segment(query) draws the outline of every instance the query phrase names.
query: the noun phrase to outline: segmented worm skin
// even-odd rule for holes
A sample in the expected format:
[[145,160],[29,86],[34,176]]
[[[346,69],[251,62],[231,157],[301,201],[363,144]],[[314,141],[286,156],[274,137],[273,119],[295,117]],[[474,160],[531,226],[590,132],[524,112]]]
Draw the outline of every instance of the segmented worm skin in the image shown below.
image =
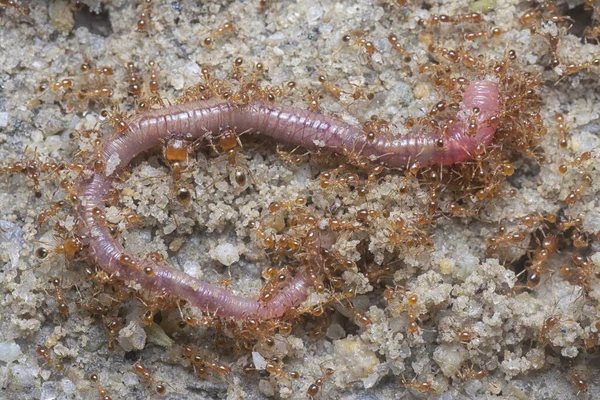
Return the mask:
[[[345,148],[367,156],[374,156],[387,165],[401,167],[417,162],[422,166],[434,164],[452,164],[472,158],[476,144],[488,145],[492,139],[496,128],[495,115],[500,111],[498,85],[490,81],[478,81],[467,85],[456,121],[449,126],[443,135],[443,147],[438,146],[442,132],[423,132],[415,131],[390,141],[382,138],[370,143],[361,129],[327,116],[277,104],[257,101],[243,106],[221,100],[201,101],[173,106],[140,114],[128,123],[128,132],[123,135],[115,135],[104,144],[101,156],[108,165],[116,160],[116,168],[101,173],[90,170],[81,174],[76,186],[81,202],[76,211],[84,227],[81,233],[87,235],[91,256],[102,269],[120,279],[137,283],[144,289],[181,298],[203,311],[222,317],[240,319],[253,316],[265,319],[280,317],[291,307],[300,305],[307,297],[312,284],[305,270],[300,269],[288,285],[281,290],[268,302],[235,295],[225,289],[199,280],[164,263],[156,263],[133,256],[124,263],[121,256],[126,254],[124,247],[110,235],[109,230],[94,217],[94,208],[104,210],[104,202],[114,179],[137,155],[162,144],[174,134],[182,135],[191,141],[204,137],[209,132],[217,134],[220,128],[233,127],[237,132],[252,131],[270,137],[277,141],[302,146],[311,150],[320,149],[340,153]],[[479,110],[475,118],[478,128],[474,135],[467,135],[467,121],[476,106]],[[143,271],[150,266],[151,272]]]

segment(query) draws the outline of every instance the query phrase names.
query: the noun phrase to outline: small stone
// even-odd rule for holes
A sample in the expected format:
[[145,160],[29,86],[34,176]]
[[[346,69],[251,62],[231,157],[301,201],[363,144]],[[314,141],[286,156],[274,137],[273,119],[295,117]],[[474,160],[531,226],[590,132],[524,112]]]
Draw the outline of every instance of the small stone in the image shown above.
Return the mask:
[[429,95],[429,86],[423,83],[419,82],[415,86],[413,90],[413,94],[415,98],[419,99],[428,97]]
[[470,10],[475,12],[486,13],[493,9],[496,4],[496,0],[477,0],[473,2],[472,2],[470,6],[469,7]]
[[273,397],[275,394],[275,390],[272,383],[268,380],[261,379],[259,382],[259,389],[262,394],[267,397]]
[[61,387],[63,392],[68,395],[72,395],[76,393],[77,389],[74,383],[70,380],[65,378],[60,381]]
[[308,9],[307,14],[307,20],[310,25],[317,23],[321,18],[323,14],[323,11],[321,7],[313,6]]
[[137,376],[133,373],[128,372],[124,374],[123,373],[122,380],[123,384],[128,388],[132,388],[138,386],[140,383]]
[[470,396],[473,398],[477,396],[478,392],[483,388],[483,385],[481,381],[476,379],[472,379],[465,384],[465,392]]
[[0,128],[4,128],[8,126],[9,116],[8,112],[0,112]]
[[145,331],[140,325],[137,321],[131,321],[127,326],[120,330],[119,334],[118,341],[124,351],[140,350],[144,348],[146,341],[147,336]]
[[107,161],[105,169],[105,175],[108,176],[112,175],[112,174],[120,164],[121,161],[119,156],[116,152],[111,155]]
[[161,326],[153,322],[151,325],[145,327],[144,329],[147,335],[148,342],[157,345],[167,348],[171,347],[175,343],[174,340],[169,337],[165,332]]
[[30,388],[34,386],[35,378],[39,373],[39,369],[30,367],[25,365],[21,365],[17,363],[13,365],[11,371],[12,375],[12,379],[14,383],[14,386],[19,388],[24,389]]
[[58,398],[58,393],[57,382],[51,381],[49,382],[45,382],[42,384],[41,391],[40,400],[53,400]]
[[[376,366],[380,364],[379,360],[375,353],[367,348],[367,344],[360,340],[352,339],[345,339],[335,342],[334,349],[339,365],[346,365],[345,371],[347,375],[344,379],[350,382],[364,379],[373,373]],[[352,360],[352,362],[348,364],[347,360]]]
[[336,323],[333,323],[327,328],[326,335],[329,339],[336,340],[340,339],[346,336],[346,333],[342,326]]
[[575,346],[568,346],[561,349],[561,355],[564,357],[573,359],[574,358],[579,354],[579,351],[577,347]]
[[67,348],[67,347],[60,343],[58,343],[53,349],[54,352],[57,357],[62,358],[70,357],[73,358],[77,356],[77,350]]
[[440,261],[440,272],[444,275],[449,275],[452,273],[454,266],[454,262],[447,258],[445,258]]
[[448,377],[454,377],[459,371],[463,362],[467,358],[468,354],[467,350],[465,348],[455,344],[442,344],[434,351],[433,358],[440,368],[443,374]]
[[0,361],[7,363],[10,363],[18,359],[18,358],[22,353],[19,345],[12,341],[7,341],[3,342],[0,342]]
[[50,18],[51,23],[60,33],[66,34],[70,32],[73,28],[75,22],[74,18],[73,13],[69,2],[65,0],[58,0],[51,2],[48,11]]
[[252,359],[256,369],[264,369],[266,365],[266,362],[264,358],[260,353],[256,352],[252,352]]
[[380,379],[380,375],[376,372],[371,374],[370,374],[364,382],[364,385],[365,389],[369,389],[375,386],[379,380]]
[[190,260],[186,260],[183,265],[183,271],[189,275],[199,279],[202,279],[204,273],[202,269],[198,263]]
[[213,257],[217,260],[222,264],[226,266],[230,266],[234,263],[239,261],[239,254],[237,246],[229,243],[225,243],[217,246],[213,252]]

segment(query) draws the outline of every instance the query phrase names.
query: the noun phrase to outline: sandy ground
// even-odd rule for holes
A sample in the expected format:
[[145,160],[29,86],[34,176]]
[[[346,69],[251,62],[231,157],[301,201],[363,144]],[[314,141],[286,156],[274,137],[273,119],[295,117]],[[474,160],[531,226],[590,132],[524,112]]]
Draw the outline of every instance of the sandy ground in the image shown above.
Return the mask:
[[[98,399],[103,392],[88,376],[97,372],[100,384],[112,398],[160,398],[131,368],[139,360],[151,369],[154,380],[167,382],[167,399],[307,398],[307,389],[328,367],[334,370],[315,398],[356,399],[563,399],[599,397],[596,321],[600,321],[598,280],[593,277],[585,297],[580,286],[570,284],[559,272],[575,251],[568,246],[548,261],[541,284],[532,291],[516,293],[518,260],[527,261],[526,249],[513,247],[496,258],[485,256],[486,240],[503,224],[515,228],[523,215],[557,215],[564,220],[583,217],[580,233],[590,241],[583,251],[599,269],[597,233],[600,229],[597,149],[600,142],[600,67],[591,66],[571,76],[563,76],[565,64],[587,62],[600,56],[598,45],[581,40],[582,27],[591,24],[591,12],[576,0],[559,6],[575,19],[573,34],[566,34],[551,21],[543,25],[541,33],[563,34],[557,51],[564,65],[551,69],[547,36],[533,34],[518,18],[533,5],[518,1],[488,1],[410,2],[405,6],[382,0],[334,1],[257,1],[153,1],[148,4],[145,33],[135,30],[143,8],[142,2],[88,0],[80,12],[64,0],[31,2],[29,16],[14,8],[0,8],[0,158],[8,163],[37,156],[67,161],[92,148],[91,139],[76,140],[77,132],[98,127],[110,130],[100,111],[119,104],[122,111],[131,111],[134,101],[128,90],[130,74],[125,65],[132,60],[145,89],[153,67],[157,72],[163,102],[175,102],[188,88],[201,82],[201,68],[208,65],[215,76],[224,78],[238,56],[248,74],[259,61],[265,66],[264,83],[276,87],[293,80],[301,89],[284,100],[306,108],[306,89],[321,90],[320,110],[356,125],[376,114],[401,128],[410,116],[419,117],[440,99],[440,92],[417,71],[432,57],[416,18],[429,19],[435,14],[463,15],[471,10],[484,10],[481,25],[449,24],[431,30],[436,47],[467,48],[489,60],[503,60],[509,48],[517,51],[519,68],[541,77],[544,82],[537,90],[542,100],[541,115],[548,132],[538,144],[544,163],[522,156],[513,160],[516,171],[503,185],[503,190],[517,189],[517,195],[492,201],[478,218],[440,218],[429,229],[435,244],[430,252],[392,250],[383,236],[372,233],[369,241],[374,265],[396,261],[393,281],[420,297],[419,336],[408,334],[406,303],[383,301],[383,289],[353,269],[343,277],[357,289],[353,306],[373,321],[366,327],[353,323],[343,308],[332,313],[322,338],[310,339],[311,326],[300,326],[288,337],[277,336],[275,348],[255,347],[254,363],[274,355],[284,356],[285,371],[299,371],[303,377],[293,380],[284,374],[262,377],[257,373],[244,374],[241,367],[252,360],[251,353],[215,350],[215,331],[203,328],[178,330],[165,321],[145,327],[139,323],[140,303],[125,305],[113,352],[106,347],[110,336],[99,319],[75,307],[75,300],[86,285],[83,267],[68,267],[60,253],[41,263],[35,256],[35,249],[55,243],[53,230],[35,223],[40,213],[63,196],[51,179],[43,179],[36,197],[27,178],[6,175],[0,187],[0,399]],[[316,215],[343,208],[349,216],[366,203],[350,192],[337,195],[319,188],[318,174],[327,168],[316,162],[289,165],[270,143],[246,141],[238,162],[250,173],[244,186],[231,183],[232,166],[220,155],[194,154],[196,169],[185,176],[194,186],[193,201],[184,208],[173,202],[169,172],[156,153],[138,162],[131,175],[116,185],[122,194],[122,207],[106,211],[128,250],[140,254],[156,251],[166,255],[172,265],[200,278],[217,283],[230,275],[232,291],[256,296],[261,286],[261,272],[270,262],[248,222],[261,219],[274,226],[283,222],[269,220],[268,203],[310,196]],[[368,205],[409,219],[429,201],[426,190],[412,183],[408,195],[397,190],[405,182],[402,173],[390,172],[370,191]],[[213,374],[202,380],[181,363],[181,346],[186,342],[198,346],[208,360],[229,364],[234,372],[225,377]],[[112,99],[78,100],[68,93],[102,87],[113,88]],[[57,311],[57,290],[47,281],[60,275],[62,291],[71,309],[67,319]],[[491,27],[501,27],[501,37],[470,42],[463,40],[463,30],[490,32]],[[562,200],[583,182],[584,172],[592,177],[577,203],[570,207]],[[594,157],[561,175],[558,166],[588,150]],[[338,243],[339,252],[359,258],[356,239]],[[337,99],[318,80],[319,74],[347,92]],[[557,146],[561,133],[554,115],[564,113],[567,148]],[[386,37],[395,32],[410,61],[395,52]],[[129,228],[122,209],[134,211],[144,223]],[[52,350],[50,363],[36,356],[36,347],[42,344]],[[369,101],[352,99],[357,87],[375,95]],[[356,38],[370,39],[377,50],[371,56]],[[484,379],[459,378],[481,368],[488,372]],[[474,337],[461,344],[456,332],[471,332]],[[406,387],[430,382],[430,392]],[[85,62],[99,71],[83,73],[80,66]],[[68,226],[74,222],[67,212],[59,217]],[[73,88],[59,87],[63,79],[72,79]],[[102,66],[114,68],[111,76],[102,75]],[[543,325],[552,316],[556,321],[550,328]],[[36,90],[45,81],[47,90]],[[59,359],[66,367],[58,372]]]

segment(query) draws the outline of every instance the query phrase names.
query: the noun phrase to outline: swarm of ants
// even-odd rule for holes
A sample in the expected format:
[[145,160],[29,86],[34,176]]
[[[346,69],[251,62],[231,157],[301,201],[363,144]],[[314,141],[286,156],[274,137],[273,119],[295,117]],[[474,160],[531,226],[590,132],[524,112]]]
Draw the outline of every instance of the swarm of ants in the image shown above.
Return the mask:
[[[515,276],[515,284],[495,289],[510,300],[547,290],[552,281],[573,288],[584,307],[596,307],[600,271],[594,261],[600,235],[586,229],[585,216],[574,212],[590,194],[597,171],[597,150],[571,151],[567,118],[563,113],[543,115],[545,75],[527,67],[509,45],[500,59],[489,58],[472,44],[498,44],[506,33],[481,13],[431,14],[427,19],[412,16],[420,5],[387,1],[385,11],[410,15],[426,57],[409,51],[405,40],[392,31],[380,41],[361,28],[337,33],[339,52],[369,72],[381,58],[398,66],[399,70],[435,91],[437,97],[423,113],[405,118],[401,127],[376,114],[360,121],[366,143],[395,138],[398,130],[440,131],[439,148],[444,146],[444,133],[457,117],[465,88],[470,81],[487,78],[498,85],[501,110],[494,118],[497,129],[491,146],[477,145],[469,161],[445,166],[410,163],[398,169],[361,154],[361,149],[344,147],[337,154],[281,143],[274,145],[231,126],[190,141],[179,131],[145,157],[160,174],[144,177],[138,159],[122,170],[104,202],[105,208],[92,209],[93,221],[119,240],[148,225],[155,229],[160,219],[142,208],[144,186],[167,184],[164,219],[171,219],[175,235],[192,234],[188,221],[208,195],[228,190],[229,204],[240,204],[261,191],[261,174],[255,170],[254,154],[276,154],[278,163],[292,175],[311,170],[310,182],[292,197],[276,191],[236,228],[260,273],[261,286],[253,292],[260,305],[269,304],[303,272],[310,284],[308,298],[273,318],[229,318],[195,307],[168,289],[148,290],[109,271],[95,259],[77,210],[82,204],[81,182],[88,174],[111,174],[116,167],[102,157],[105,143],[127,137],[136,118],[175,105],[222,101],[242,109],[249,104],[291,104],[315,114],[328,114],[328,104],[342,104],[350,112],[373,102],[381,88],[347,84],[321,70],[306,86],[293,79],[273,83],[266,63],[240,56],[233,57],[228,72],[202,65],[198,82],[170,101],[160,93],[167,84],[161,81],[160,60],[107,65],[86,55],[70,75],[40,82],[28,105],[31,110],[53,103],[67,116],[95,113],[102,122],[92,128],[73,130],[70,137],[79,149],[68,158],[51,157],[41,149],[29,148],[0,167],[7,186],[27,184],[34,204],[48,203],[34,220],[38,235],[33,247],[33,270],[46,277],[47,304],[56,311],[58,325],[78,314],[95,319],[105,333],[107,355],[122,358],[142,348],[123,339],[131,328],[141,330],[169,349],[167,356],[201,380],[233,385],[234,377],[269,382],[279,397],[331,398],[336,385],[352,386],[331,359],[318,367],[321,372],[309,376],[301,372],[291,344],[298,339],[311,344],[331,335],[331,327],[340,325],[360,338],[369,337],[383,318],[374,308],[397,320],[408,347],[431,341],[465,348],[473,355],[450,375],[439,369],[394,371],[393,358],[385,358],[395,386],[416,395],[440,394],[452,387],[460,389],[468,380],[486,381],[499,365],[484,361],[492,349],[478,346],[484,339],[477,320],[459,321],[444,317],[444,308],[458,307],[449,300],[436,304],[415,282],[433,268],[434,253],[441,251],[436,235],[440,226],[478,224],[482,227],[481,259],[496,259]],[[565,57],[560,45],[574,22],[551,2],[538,2],[520,14],[521,27],[547,46],[546,70],[556,72],[558,83],[600,71],[600,55],[576,62]],[[513,183],[521,168],[549,165],[548,137],[562,160],[555,172],[566,177],[564,192],[556,196],[557,207],[551,210],[490,220],[497,208],[521,196]],[[560,353],[559,331],[574,322],[572,317],[558,313],[545,316],[526,332],[510,332],[544,355]],[[148,265],[165,265],[184,244],[177,236],[168,247],[117,256],[118,262],[154,278],[156,270]],[[150,392],[160,395],[178,391],[137,353],[130,370]],[[203,33],[197,41],[209,52],[242,33],[234,20],[229,17]],[[34,350],[41,364],[59,375],[80,367],[74,359],[57,353],[52,343],[43,343]],[[597,351],[600,323],[592,317],[578,316],[581,331],[575,347],[586,356]],[[135,35],[151,35],[159,17],[158,1],[145,0],[136,6]],[[36,9],[14,0],[0,2],[4,18],[28,18]],[[598,41],[600,5],[586,0],[585,8],[594,17],[582,34],[587,41]],[[85,368],[90,388],[103,399],[115,398],[107,384],[100,385],[102,372]],[[569,376],[577,393],[588,390],[587,375],[578,367],[569,367]],[[241,290],[230,274],[224,273],[215,283],[225,289]],[[278,6],[269,1],[255,1],[258,12],[267,13]],[[201,170],[221,171],[204,185]],[[445,44],[446,37],[461,37],[454,49]],[[73,13],[88,6],[72,0]],[[395,192],[382,195],[379,188],[391,186]],[[479,127],[473,121],[467,128],[473,135]]]

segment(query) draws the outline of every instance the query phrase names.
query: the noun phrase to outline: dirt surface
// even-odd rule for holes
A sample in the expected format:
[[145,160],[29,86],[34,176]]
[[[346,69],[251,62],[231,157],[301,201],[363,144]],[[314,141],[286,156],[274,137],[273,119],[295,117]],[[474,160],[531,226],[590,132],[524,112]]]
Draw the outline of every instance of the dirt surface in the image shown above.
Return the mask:
[[[585,39],[584,28],[595,26],[597,14],[576,0],[556,5],[556,15],[547,7],[519,1],[399,2],[379,0],[339,1],[212,1],[83,1],[79,9],[72,1],[30,1],[30,12],[0,5],[0,160],[7,169],[19,160],[82,160],[94,153],[94,135],[85,138],[84,130],[111,131],[108,114],[135,113],[141,98],[149,98],[153,70],[159,85],[158,94],[165,105],[179,101],[186,89],[203,82],[202,67],[210,67],[211,77],[228,80],[239,56],[242,74],[260,74],[263,85],[283,89],[277,101],[308,109],[316,97],[319,111],[359,126],[376,114],[390,123],[394,135],[406,133],[410,118],[420,118],[448,94],[420,66],[450,65],[451,77],[465,71],[468,79],[495,79],[493,65],[509,58],[509,49],[518,56],[510,68],[539,78],[534,95],[540,97],[540,123],[548,132],[535,145],[536,156],[515,153],[510,161],[514,169],[476,215],[456,216],[447,211],[453,197],[441,197],[433,221],[423,228],[434,245],[394,246],[385,232],[385,217],[359,234],[338,235],[332,248],[353,264],[340,278],[356,294],[351,303],[332,304],[326,318],[308,317],[287,336],[276,334],[273,348],[259,342],[250,352],[219,345],[219,333],[209,327],[178,327],[178,309],[156,313],[153,324],[143,324],[144,303],[129,299],[117,307],[120,326],[111,335],[106,319],[77,307],[76,300],[88,301],[94,290],[85,274],[86,262],[68,260],[56,249],[65,239],[52,229],[58,220],[67,229],[76,222],[67,207],[40,227],[38,215],[66,196],[50,173],[44,173],[37,189],[27,175],[4,173],[0,187],[0,399],[98,399],[105,389],[112,399],[162,397],[132,367],[138,360],[148,367],[155,382],[166,382],[168,399],[214,399],[306,398],[310,385],[332,368],[314,398],[349,399],[591,399],[599,397],[597,342],[600,317],[598,280],[600,216],[599,203],[600,90],[597,41]],[[119,205],[107,208],[106,216],[128,251],[141,256],[154,251],[188,274],[218,284],[230,278],[230,291],[258,297],[265,269],[274,263],[272,253],[249,223],[258,220],[278,235],[289,229],[290,213],[270,213],[269,203],[311,199],[306,209],[326,224],[330,215],[350,220],[360,209],[385,210],[390,220],[415,221],[431,200],[429,187],[397,170],[385,171],[363,198],[346,186],[325,190],[318,176],[335,168],[328,156],[306,155],[298,166],[290,161],[291,149],[242,135],[236,161],[210,148],[193,154],[184,177],[192,189],[192,200],[185,207],[174,199],[172,176],[159,151],[136,160],[130,173],[115,184],[121,195]],[[557,234],[560,249],[543,263],[541,283],[526,290],[528,269],[546,235]],[[183,344],[193,344],[207,361],[228,365],[233,372],[223,376],[213,372],[200,379],[182,355]],[[479,55],[489,70],[478,71],[452,66],[441,48]],[[526,232],[524,241],[489,252],[489,242],[502,224],[510,232]],[[282,359],[281,373],[242,372],[250,361],[257,367],[274,355]],[[434,15],[463,15],[480,11],[482,22],[466,20],[434,24]],[[587,260],[585,280],[574,279],[582,268],[572,256],[579,254]],[[525,228],[521,216],[555,216]],[[142,97],[132,95],[131,74],[141,81]],[[559,226],[579,217],[583,223],[567,231]],[[396,34],[403,54],[392,48],[389,34]],[[233,178],[239,168],[248,175],[242,185]],[[485,37],[469,42],[464,35],[483,31]],[[69,315],[59,312],[60,295],[67,301]],[[385,287],[395,288],[397,297],[385,300]],[[41,246],[51,253],[42,261],[35,253]],[[306,304],[318,305],[322,298],[314,292]],[[49,360],[35,353],[39,345],[45,346]],[[369,324],[361,325],[353,311],[368,318]],[[576,202],[564,201],[579,187]],[[144,13],[145,31],[136,29]],[[288,372],[297,370],[302,376],[293,380]],[[413,308],[409,300],[412,293],[419,297]],[[368,274],[384,270],[381,280]],[[416,334],[410,332],[411,321],[419,326]],[[590,159],[575,159],[590,150]],[[524,14],[533,9],[530,25]],[[560,38],[554,50],[551,38]],[[59,276],[58,290],[51,280]]]

